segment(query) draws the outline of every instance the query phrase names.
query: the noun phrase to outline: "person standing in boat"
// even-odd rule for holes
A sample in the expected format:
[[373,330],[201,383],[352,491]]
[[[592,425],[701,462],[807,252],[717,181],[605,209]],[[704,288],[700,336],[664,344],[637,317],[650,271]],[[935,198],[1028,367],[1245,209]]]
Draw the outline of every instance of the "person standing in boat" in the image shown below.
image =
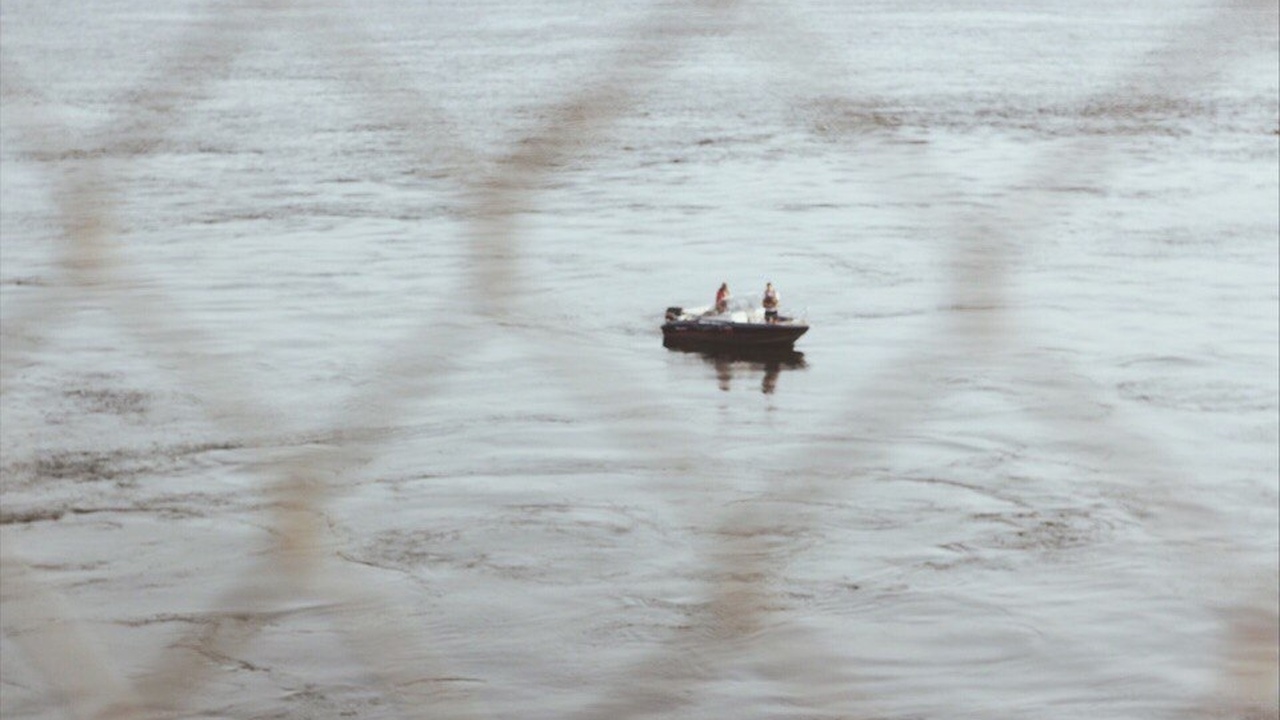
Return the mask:
[[715,299],[715,313],[723,313],[727,311],[729,301],[731,297],[727,282],[721,284],[716,294]]
[[780,301],[780,295],[774,287],[771,282],[767,282],[763,297],[762,303],[765,313],[766,322],[771,323],[776,323],[778,318],[778,308]]

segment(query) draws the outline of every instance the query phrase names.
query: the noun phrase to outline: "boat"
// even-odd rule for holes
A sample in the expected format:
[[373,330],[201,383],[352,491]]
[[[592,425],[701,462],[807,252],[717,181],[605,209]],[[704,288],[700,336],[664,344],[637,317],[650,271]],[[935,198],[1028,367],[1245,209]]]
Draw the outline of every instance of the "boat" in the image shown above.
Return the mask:
[[662,329],[664,346],[670,348],[686,348],[761,349],[782,350],[789,349],[809,328],[808,324],[795,318],[779,316],[772,322],[766,320],[763,309],[746,307],[718,313],[709,307],[687,309],[677,306],[667,307]]

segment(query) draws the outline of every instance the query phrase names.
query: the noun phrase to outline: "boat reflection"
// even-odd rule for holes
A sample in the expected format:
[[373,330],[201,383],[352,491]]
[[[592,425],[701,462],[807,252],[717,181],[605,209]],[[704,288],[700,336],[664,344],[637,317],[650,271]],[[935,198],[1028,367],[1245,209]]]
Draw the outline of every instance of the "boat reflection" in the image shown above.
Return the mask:
[[805,369],[806,365],[803,353],[788,347],[784,349],[772,348],[708,348],[668,347],[669,351],[698,355],[705,362],[714,367],[719,386],[722,391],[729,391],[735,376],[752,376],[762,372],[761,391],[767,394],[775,392],[779,376],[783,370]]

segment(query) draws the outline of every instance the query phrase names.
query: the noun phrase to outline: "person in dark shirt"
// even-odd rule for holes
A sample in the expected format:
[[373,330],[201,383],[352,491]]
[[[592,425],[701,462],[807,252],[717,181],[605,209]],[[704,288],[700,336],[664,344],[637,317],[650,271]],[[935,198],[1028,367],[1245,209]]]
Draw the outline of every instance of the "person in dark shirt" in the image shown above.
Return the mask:
[[765,313],[766,322],[771,323],[776,323],[778,316],[778,308],[780,301],[780,295],[774,287],[771,282],[767,282],[764,293],[762,303]]

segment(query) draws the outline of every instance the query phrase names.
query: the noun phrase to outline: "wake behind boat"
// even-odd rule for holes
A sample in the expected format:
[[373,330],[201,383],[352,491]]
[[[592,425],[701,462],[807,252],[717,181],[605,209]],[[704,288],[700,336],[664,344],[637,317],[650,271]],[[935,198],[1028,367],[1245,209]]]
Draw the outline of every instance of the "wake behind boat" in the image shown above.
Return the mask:
[[718,312],[710,307],[688,309],[674,306],[667,308],[663,327],[663,342],[665,347],[692,348],[758,349],[787,350],[810,328],[805,322],[788,317],[777,316],[773,321],[768,321],[762,308],[743,308]]

